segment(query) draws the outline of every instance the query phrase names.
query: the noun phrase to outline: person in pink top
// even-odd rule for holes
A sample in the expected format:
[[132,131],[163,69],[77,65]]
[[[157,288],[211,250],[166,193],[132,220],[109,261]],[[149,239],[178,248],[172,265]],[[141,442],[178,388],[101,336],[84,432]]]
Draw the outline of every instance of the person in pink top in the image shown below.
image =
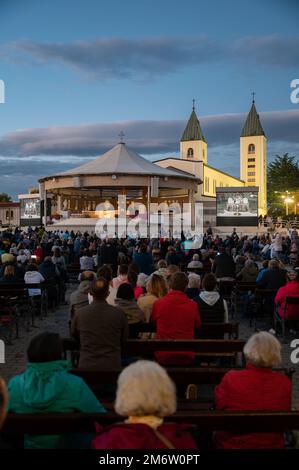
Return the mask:
[[128,282],[128,265],[124,264],[121,264],[118,269],[118,276],[112,279],[112,286],[114,289],[118,289],[118,288],[122,283],[127,282]]

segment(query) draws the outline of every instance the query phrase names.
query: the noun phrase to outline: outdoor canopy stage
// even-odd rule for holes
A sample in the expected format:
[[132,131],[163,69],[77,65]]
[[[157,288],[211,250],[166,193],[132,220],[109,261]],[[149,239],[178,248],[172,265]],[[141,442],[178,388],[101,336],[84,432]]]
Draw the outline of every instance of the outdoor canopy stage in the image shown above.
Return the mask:
[[[43,202],[44,221],[47,226],[55,228],[94,228],[99,218],[107,218],[124,216],[120,211],[126,212],[126,218],[138,216],[147,218],[147,226],[149,223],[150,203],[159,203],[159,210],[163,212],[163,203],[169,205],[173,204],[182,207],[182,203],[191,203],[192,225],[194,224],[194,196],[201,181],[196,177],[183,171],[163,168],[147,160],[128,147],[121,141],[109,151],[89,162],[73,169],[40,179],[40,197]],[[118,199],[119,195],[126,196],[126,207],[121,210],[118,206]]]

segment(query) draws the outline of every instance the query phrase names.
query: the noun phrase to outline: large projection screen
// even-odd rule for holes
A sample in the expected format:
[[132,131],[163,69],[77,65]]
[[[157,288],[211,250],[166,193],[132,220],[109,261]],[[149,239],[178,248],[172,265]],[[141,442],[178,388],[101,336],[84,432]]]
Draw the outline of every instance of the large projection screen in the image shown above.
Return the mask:
[[220,187],[216,189],[216,216],[217,226],[258,226],[258,187]]
[[21,199],[20,204],[20,222],[21,226],[35,225],[39,225],[41,220],[40,204],[40,200],[38,196],[37,198],[28,198]]

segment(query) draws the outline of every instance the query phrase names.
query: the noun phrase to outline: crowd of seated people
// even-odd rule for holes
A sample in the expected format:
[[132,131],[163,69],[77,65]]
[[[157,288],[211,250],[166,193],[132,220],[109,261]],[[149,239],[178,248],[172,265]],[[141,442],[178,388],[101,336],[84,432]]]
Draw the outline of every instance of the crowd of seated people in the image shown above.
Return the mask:
[[[196,433],[193,425],[177,424],[174,420],[165,422],[164,418],[176,413],[177,405],[176,387],[164,368],[156,362],[147,360],[138,360],[123,369],[118,378],[115,405],[116,413],[125,418],[124,422],[111,425],[107,427],[103,426],[99,415],[93,433],[46,435],[38,435],[25,434],[24,439],[24,447],[34,449],[81,448],[108,449],[194,449],[206,444],[203,438],[204,431]],[[29,346],[27,353],[28,361],[26,370],[9,381],[7,394],[4,381],[0,379],[0,429],[7,413],[65,413],[78,412],[105,413],[105,408],[81,378],[69,372],[70,363],[62,358],[62,348],[59,334],[44,332],[34,337]],[[281,345],[274,336],[266,332],[260,332],[253,335],[247,342],[244,348],[246,368],[228,371],[214,390],[215,409],[226,411],[290,411],[292,403],[292,382],[283,372],[272,371],[281,364]],[[282,449],[285,445],[284,434],[277,432],[252,432],[244,433],[218,431],[209,437],[215,448],[226,449]]]
[[[227,323],[229,319],[229,306],[219,288],[221,282],[229,281],[255,284],[258,288],[272,291],[273,311],[291,321],[295,331],[299,317],[298,304],[285,306],[287,297],[299,297],[298,269],[283,265],[292,251],[287,237],[277,236],[272,240],[266,237],[239,237],[235,231],[224,239],[207,233],[201,248],[191,249],[182,241],[169,239],[151,240],[101,240],[93,234],[62,231],[47,232],[43,228],[27,233],[20,231],[2,233],[1,248],[0,284],[23,282],[36,285],[29,288],[29,296],[40,297],[41,291],[37,285],[52,280],[55,285],[64,285],[68,278],[68,266],[77,266],[80,281],[69,297],[70,328],[71,336],[78,341],[80,350],[78,368],[97,371],[119,369],[134,359],[123,362],[122,347],[128,338],[142,338],[147,324],[154,337],[161,340],[175,339],[192,340],[200,336],[200,331],[205,323]],[[127,420],[108,429],[99,426],[91,444],[93,448],[145,448],[195,448],[197,444],[188,427],[164,422],[163,418],[174,413],[176,409],[176,395],[174,386],[163,367],[182,367],[198,365],[195,353],[191,351],[157,351],[154,356],[156,362],[144,361],[131,364],[119,375],[115,410]],[[8,386],[10,396],[8,410],[15,413],[36,412],[65,412],[78,411],[105,412],[104,408],[84,382],[68,373],[70,364],[62,360],[60,338],[53,333],[43,333],[33,340],[28,349],[28,364],[25,372],[11,379]],[[252,336],[244,350],[246,365],[245,370],[228,372],[215,390],[216,409],[229,411],[246,410],[289,410],[291,406],[291,382],[283,375],[271,370],[281,362],[280,345],[276,338],[265,332]],[[213,445],[222,448],[267,447],[271,448],[284,447],[283,436],[276,433],[239,435],[216,433]],[[75,436],[26,436],[25,447],[49,448],[90,446],[92,437]],[[68,398],[69,386],[75,389],[72,399]],[[296,246],[299,238],[292,235],[293,242]],[[263,249],[269,245],[268,256]],[[3,390],[2,404],[6,396]],[[6,390],[1,381],[0,388]]]

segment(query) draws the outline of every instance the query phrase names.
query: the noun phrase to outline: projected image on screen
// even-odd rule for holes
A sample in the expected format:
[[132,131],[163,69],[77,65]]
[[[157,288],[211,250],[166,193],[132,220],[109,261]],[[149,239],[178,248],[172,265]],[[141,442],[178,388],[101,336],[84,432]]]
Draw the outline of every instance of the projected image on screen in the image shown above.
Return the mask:
[[40,202],[39,198],[33,198],[29,199],[25,199],[21,200],[21,219],[38,219],[40,216]]
[[257,217],[258,213],[258,198],[256,193],[250,192],[223,192],[217,194],[217,217]]
[[224,188],[216,188],[217,218],[217,226],[258,226],[258,187],[229,187]]

